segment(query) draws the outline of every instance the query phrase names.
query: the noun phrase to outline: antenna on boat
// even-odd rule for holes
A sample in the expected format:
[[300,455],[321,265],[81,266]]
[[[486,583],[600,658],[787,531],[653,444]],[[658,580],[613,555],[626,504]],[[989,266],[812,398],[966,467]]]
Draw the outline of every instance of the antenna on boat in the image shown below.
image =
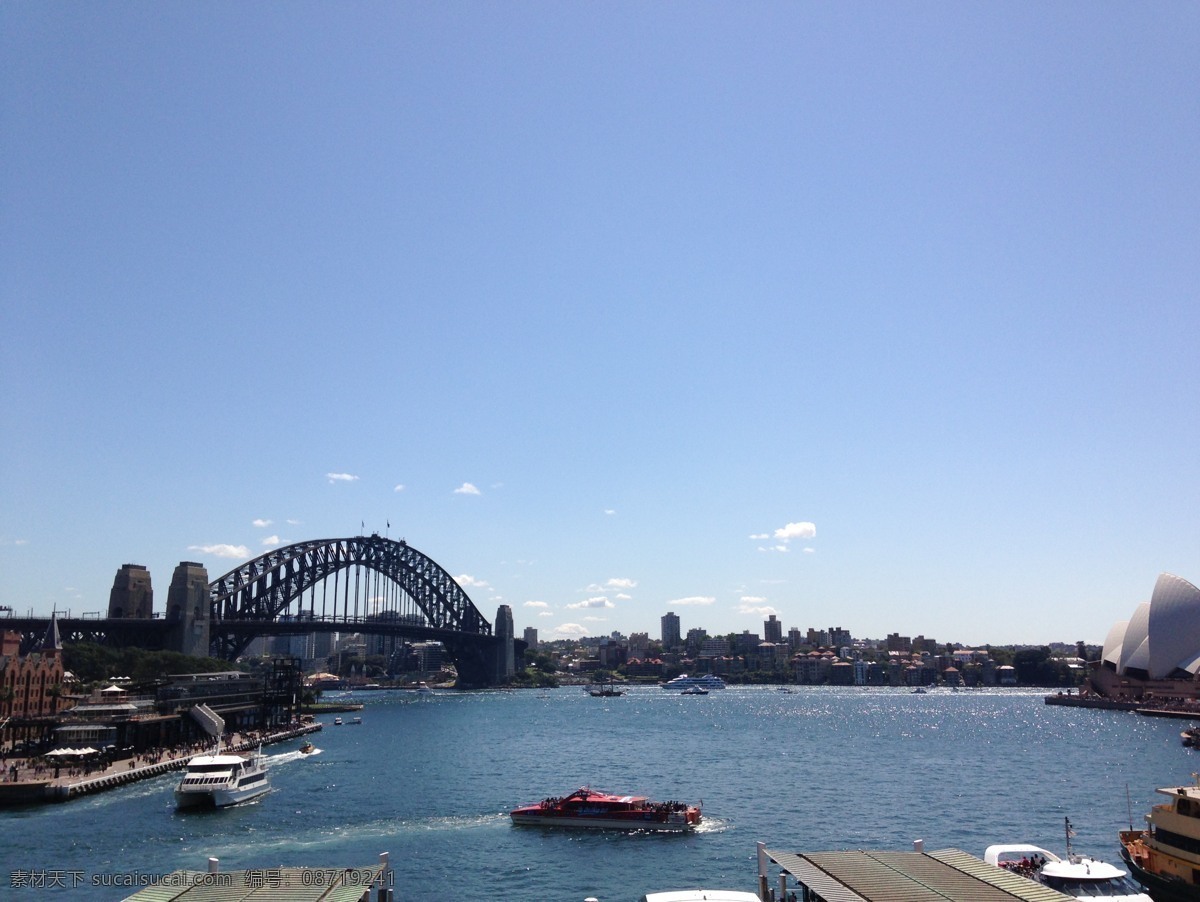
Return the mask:
[[1066,851],[1068,861],[1073,861],[1072,845],[1071,840],[1076,834],[1071,825],[1069,817],[1064,817],[1064,822],[1066,841]]
[[1129,825],[1129,831],[1133,832],[1132,819],[1132,811],[1129,786],[1126,782],[1127,813]]

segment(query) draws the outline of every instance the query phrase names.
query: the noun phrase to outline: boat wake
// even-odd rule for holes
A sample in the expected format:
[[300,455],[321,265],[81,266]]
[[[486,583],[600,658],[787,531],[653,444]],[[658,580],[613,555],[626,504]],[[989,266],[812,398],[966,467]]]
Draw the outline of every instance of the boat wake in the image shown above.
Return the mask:
[[268,767],[314,757],[321,754],[322,750],[318,748],[314,748],[310,753],[303,753],[298,750],[290,751],[267,757],[266,762]]

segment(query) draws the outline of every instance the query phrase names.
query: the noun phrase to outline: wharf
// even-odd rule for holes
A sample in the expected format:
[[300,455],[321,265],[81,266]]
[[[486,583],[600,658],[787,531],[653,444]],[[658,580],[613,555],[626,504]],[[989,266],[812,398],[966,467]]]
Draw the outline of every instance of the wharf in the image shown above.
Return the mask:
[[281,899],[309,902],[359,902],[364,899],[392,900],[394,877],[389,861],[389,853],[380,853],[378,864],[355,868],[282,867],[221,872],[217,858],[209,858],[207,871],[176,871],[164,876],[157,882],[126,897],[123,902],[216,902],[276,902]]
[[[0,806],[54,802],[61,802],[159,776],[165,773],[184,769],[192,757],[203,752],[189,748],[171,751],[160,760],[140,765],[136,765],[136,759],[120,759],[103,770],[81,775],[37,778],[0,783]],[[261,745],[268,745],[293,739],[322,729],[322,723],[311,723],[255,737],[238,734],[221,750],[233,753],[249,751]]]
[[1045,704],[1108,710],[1130,711],[1146,716],[1182,719],[1200,720],[1200,705],[1185,703],[1185,707],[1175,707],[1170,704],[1148,702],[1144,700],[1118,700],[1096,696],[1069,695],[1059,694],[1046,696],[1044,700]]
[[[939,902],[950,899],[978,902],[1073,902],[1072,897],[1000,868],[959,850],[896,852],[882,851],[787,852],[770,850],[758,843],[759,894],[762,899],[795,897],[788,890],[790,877],[802,898],[818,897],[839,902],[868,902],[873,899],[904,899],[910,902]],[[780,867],[779,897],[771,895],[768,861]]]

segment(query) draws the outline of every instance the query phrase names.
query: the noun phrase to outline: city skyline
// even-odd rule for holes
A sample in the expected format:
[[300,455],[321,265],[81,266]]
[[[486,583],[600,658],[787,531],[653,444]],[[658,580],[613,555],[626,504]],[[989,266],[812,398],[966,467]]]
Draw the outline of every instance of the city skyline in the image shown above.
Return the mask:
[[405,538],[455,577],[490,621],[501,603],[545,637],[654,630],[666,610],[737,634],[774,614],[786,622],[835,621],[859,636],[905,630],[963,643],[1102,642],[1109,627],[1148,597],[1161,571],[1200,581],[1198,406],[1200,123],[1195,115],[1200,9],[1190,4],[840,5],[431,5],[146,7],[132,4],[60,7],[17,0],[0,6],[0,153],[0,389],[0,603],[17,613],[102,612],[119,565],[146,565],[160,593],[179,561],[201,562],[213,578],[275,547],[366,532]]

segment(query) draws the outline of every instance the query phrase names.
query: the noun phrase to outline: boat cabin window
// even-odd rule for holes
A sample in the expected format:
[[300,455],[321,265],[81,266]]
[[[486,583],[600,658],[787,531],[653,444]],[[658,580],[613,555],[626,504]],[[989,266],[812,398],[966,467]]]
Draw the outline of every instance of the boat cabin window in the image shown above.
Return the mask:
[[1200,815],[1200,805],[1191,799],[1187,798],[1178,798],[1176,809],[1178,813],[1185,816],[1194,817]]

